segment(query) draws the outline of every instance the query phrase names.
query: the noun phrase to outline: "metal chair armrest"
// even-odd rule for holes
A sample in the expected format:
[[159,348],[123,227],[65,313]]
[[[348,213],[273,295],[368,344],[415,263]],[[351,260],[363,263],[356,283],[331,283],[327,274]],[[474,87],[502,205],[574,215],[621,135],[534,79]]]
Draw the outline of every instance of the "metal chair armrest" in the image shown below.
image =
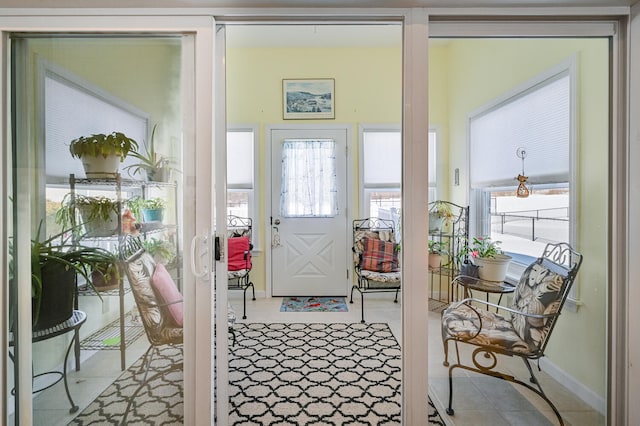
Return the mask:
[[[559,315],[559,313],[553,314],[536,314],[519,311],[515,309],[507,307],[494,303],[474,298],[466,298],[461,301],[461,303],[476,302],[485,306],[489,306],[515,314],[522,315],[527,317],[543,319],[546,318],[550,318]],[[475,307],[471,306],[474,310],[475,310]]]

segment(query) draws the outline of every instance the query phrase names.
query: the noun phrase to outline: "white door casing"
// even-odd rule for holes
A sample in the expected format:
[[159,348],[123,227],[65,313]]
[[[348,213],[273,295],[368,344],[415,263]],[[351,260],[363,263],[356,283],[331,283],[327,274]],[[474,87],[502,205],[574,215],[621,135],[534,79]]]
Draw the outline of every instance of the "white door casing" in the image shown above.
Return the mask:
[[[347,258],[349,236],[347,230],[347,178],[346,163],[347,129],[317,129],[302,128],[298,129],[271,129],[271,210],[270,215],[272,296],[343,296],[347,294],[348,285]],[[322,200],[316,204],[317,211],[303,210],[299,202],[291,202],[292,198],[290,191],[282,193],[283,165],[293,160],[290,154],[283,160],[283,152],[294,145],[296,153],[312,145],[325,150],[321,155],[335,165],[335,206],[329,206],[331,189],[324,187],[320,190]],[[303,171],[297,170],[294,180],[302,182],[305,176],[315,179],[322,174],[332,174],[328,167],[320,171],[311,166]],[[330,152],[334,152],[334,158],[330,158]]]

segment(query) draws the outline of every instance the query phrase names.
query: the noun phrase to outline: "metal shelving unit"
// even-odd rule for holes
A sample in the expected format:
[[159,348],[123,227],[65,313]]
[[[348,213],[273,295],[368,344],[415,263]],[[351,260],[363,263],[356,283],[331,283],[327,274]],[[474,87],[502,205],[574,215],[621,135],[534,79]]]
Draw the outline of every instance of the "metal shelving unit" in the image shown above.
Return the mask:
[[[182,273],[179,258],[180,249],[178,231],[177,183],[151,182],[127,179],[122,179],[120,174],[116,174],[113,178],[77,178],[72,173],[68,179],[73,203],[78,189],[96,189],[114,192],[118,207],[117,233],[107,237],[84,237],[82,241],[89,240],[93,241],[97,244],[113,242],[118,252],[123,246],[125,237],[122,226],[122,216],[126,199],[123,199],[122,192],[124,188],[133,192],[139,192],[143,198],[149,197],[149,187],[159,188],[164,191],[173,191],[174,201],[175,224],[166,224],[158,222],[143,223],[139,231],[144,240],[153,235],[172,230],[175,234],[173,242],[175,246],[177,258],[175,265],[177,282],[181,284]],[[119,303],[119,318],[82,340],[76,342],[77,347],[84,349],[120,350],[121,356],[121,370],[126,369],[126,348],[144,333],[144,329],[141,324],[137,325],[131,323],[131,314],[125,313],[125,296],[131,291],[124,276],[116,289],[100,292],[100,297],[118,297]],[[88,288],[79,288],[77,296],[95,296],[96,292]],[[76,297],[76,310],[78,303],[78,297]]]
[[[463,248],[467,246],[468,242],[469,228],[469,208],[445,201],[440,201],[447,204],[451,211],[453,216],[440,230],[429,230],[429,239],[434,241],[443,242],[447,248],[448,255],[444,257],[439,268],[429,269],[432,284],[430,290],[429,299],[444,307],[448,305],[452,300],[452,294],[451,283],[453,279],[458,273],[460,266],[458,263],[461,260],[459,254]],[[431,207],[433,203],[428,204]]]

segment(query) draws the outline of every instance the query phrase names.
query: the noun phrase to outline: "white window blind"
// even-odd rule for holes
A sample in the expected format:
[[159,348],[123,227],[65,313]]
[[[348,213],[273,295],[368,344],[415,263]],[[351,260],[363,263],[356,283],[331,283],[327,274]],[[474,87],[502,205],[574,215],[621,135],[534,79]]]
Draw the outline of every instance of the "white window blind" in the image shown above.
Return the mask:
[[365,187],[386,186],[392,186],[399,187],[401,180],[401,132],[365,131],[363,134],[363,165],[364,171],[363,175]]
[[565,182],[569,182],[570,152],[570,77],[567,72],[563,72],[505,100],[494,107],[470,118],[470,175],[472,188],[507,186],[517,184],[516,178],[522,171],[522,160],[515,155],[519,147],[525,148],[527,154],[524,165],[529,184],[539,184]]
[[[44,79],[46,173],[48,177],[68,177],[71,172],[80,178],[85,176],[81,161],[70,156],[69,147],[71,141],[81,136],[86,136],[96,133],[108,134],[115,131],[121,132],[137,141],[141,148],[145,142],[148,129],[148,120],[147,115],[113,96],[104,93],[98,88],[78,79],[71,80],[48,71]],[[120,166],[121,172],[125,166],[139,162],[134,157],[128,157]]]
[[254,170],[254,136],[253,131],[229,131],[227,134],[227,183],[230,188],[243,189],[252,189],[254,180],[253,172]]

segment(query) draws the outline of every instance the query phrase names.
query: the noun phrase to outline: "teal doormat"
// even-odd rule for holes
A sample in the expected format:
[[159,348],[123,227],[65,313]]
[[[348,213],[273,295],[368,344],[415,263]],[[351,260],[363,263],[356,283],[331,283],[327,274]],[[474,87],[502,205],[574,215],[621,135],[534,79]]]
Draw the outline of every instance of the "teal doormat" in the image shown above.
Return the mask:
[[346,302],[344,297],[284,297],[281,305],[280,312],[347,312],[348,310]]

